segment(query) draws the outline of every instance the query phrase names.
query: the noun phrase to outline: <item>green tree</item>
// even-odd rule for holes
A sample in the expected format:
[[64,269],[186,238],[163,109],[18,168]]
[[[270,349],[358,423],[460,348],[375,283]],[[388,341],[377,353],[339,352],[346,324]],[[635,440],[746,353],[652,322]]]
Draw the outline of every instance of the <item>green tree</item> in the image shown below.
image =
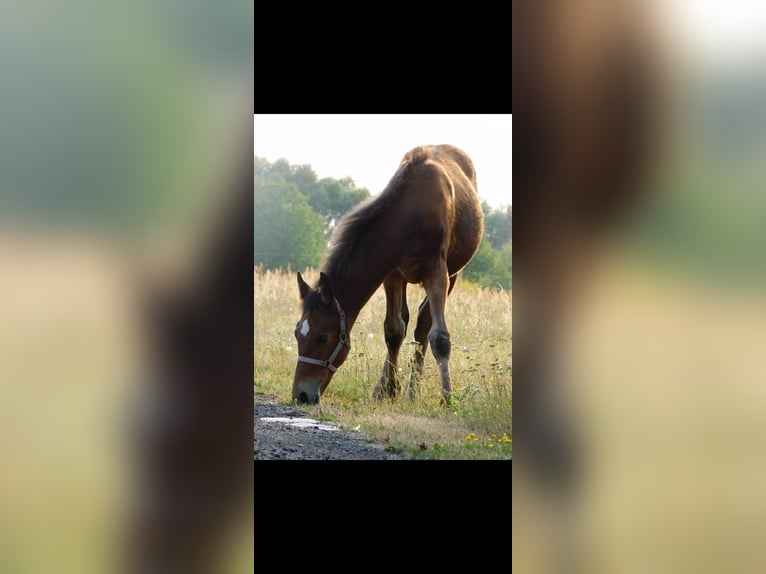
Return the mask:
[[292,171],[292,167],[286,159],[280,158],[268,166],[266,174],[266,177],[271,180],[289,182]]
[[311,167],[310,165],[300,165],[298,166],[292,166],[290,176],[288,181],[295,183],[301,193],[309,198],[316,192],[317,186],[317,175]]
[[510,242],[500,250],[495,251],[485,235],[482,239],[479,249],[462,273],[463,277],[484,287],[512,289],[512,273],[511,246]]
[[291,165],[287,160],[282,158],[272,163],[265,159],[255,156],[255,177],[261,179],[295,184],[299,192],[307,198],[308,203],[316,213],[320,214],[325,220],[327,235],[342,216],[349,210],[357,204],[370,196],[370,192],[365,188],[358,188],[352,178],[348,177],[340,179],[330,178],[319,179],[310,165]]
[[269,176],[270,163],[264,157],[254,156],[254,175],[256,180],[270,179]]
[[301,270],[309,266],[317,266],[325,247],[325,226],[322,219],[308,204],[305,196],[300,193],[295,183],[256,178],[254,189],[254,264],[262,263],[266,269],[286,268],[289,264],[292,269]]
[[482,205],[484,216],[485,235],[493,248],[499,249],[512,239],[512,206],[508,205],[493,209],[484,199]]
[[333,227],[342,216],[357,204],[370,196],[369,191],[365,188],[357,188],[352,178],[347,177],[342,179],[326,178],[319,181],[313,192],[309,197],[309,203],[315,211],[323,216],[329,228]]
[[512,240],[506,243],[498,250],[503,261],[512,271]]

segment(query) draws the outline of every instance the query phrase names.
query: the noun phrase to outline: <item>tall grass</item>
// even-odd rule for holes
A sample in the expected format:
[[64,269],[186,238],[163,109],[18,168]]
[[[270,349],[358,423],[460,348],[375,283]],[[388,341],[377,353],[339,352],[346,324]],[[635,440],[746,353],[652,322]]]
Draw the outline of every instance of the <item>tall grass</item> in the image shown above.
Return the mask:
[[[486,289],[460,279],[447,302],[447,320],[452,342],[451,368],[453,399],[447,408],[440,406],[441,386],[438,369],[430,349],[413,401],[400,396],[395,401],[371,399],[373,387],[377,384],[386,354],[382,325],[385,314],[385,295],[381,287],[360,312],[351,334],[352,351],[346,361],[338,370],[322,398],[321,406],[301,407],[313,416],[334,420],[347,428],[359,428],[374,440],[386,443],[390,448],[407,450],[416,457],[462,459],[511,459],[512,452],[512,292]],[[254,386],[256,391],[273,394],[283,403],[291,402],[291,384],[296,363],[297,345],[292,331],[301,313],[295,273],[257,269],[254,274]],[[413,330],[418,306],[425,294],[418,285],[409,285],[407,300],[412,315],[399,360],[402,382],[409,381],[411,359],[414,352]],[[312,286],[318,278],[318,271],[309,269],[303,275]]]

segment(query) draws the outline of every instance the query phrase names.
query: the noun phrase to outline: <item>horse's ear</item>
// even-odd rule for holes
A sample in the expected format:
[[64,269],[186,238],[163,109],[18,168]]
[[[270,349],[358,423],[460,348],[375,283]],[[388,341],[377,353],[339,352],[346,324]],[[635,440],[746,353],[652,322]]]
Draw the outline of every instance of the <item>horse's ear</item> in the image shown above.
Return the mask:
[[298,272],[297,277],[301,300],[303,300],[308,293],[311,289],[310,287],[303,279],[300,272]]
[[333,299],[333,295],[328,278],[325,274],[320,272],[320,278],[319,282],[318,287],[320,291],[321,301],[325,306],[329,306]]

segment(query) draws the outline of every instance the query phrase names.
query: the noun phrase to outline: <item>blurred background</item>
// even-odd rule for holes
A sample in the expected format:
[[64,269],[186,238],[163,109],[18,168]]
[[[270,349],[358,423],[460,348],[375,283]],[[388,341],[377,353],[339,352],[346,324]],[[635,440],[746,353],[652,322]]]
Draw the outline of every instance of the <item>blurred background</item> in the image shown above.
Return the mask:
[[[521,332],[540,335],[523,351],[518,343],[515,385],[514,572],[760,572],[766,568],[760,525],[766,518],[766,498],[762,488],[766,475],[766,377],[762,366],[766,322],[766,9],[760,3],[674,0],[659,2],[548,1],[514,5],[514,129],[516,229],[516,287]],[[560,428],[561,444],[577,443],[575,472],[563,482],[539,479],[555,467],[532,440],[538,419],[557,418],[564,411],[569,424]],[[537,408],[535,391],[524,390],[524,361],[544,367],[554,384],[542,384],[545,408]],[[635,126],[629,120],[648,110]]]
[[[0,114],[0,421],[0,572],[243,572],[252,569],[252,366],[251,279],[253,5],[244,2],[94,3],[6,3],[0,23],[0,66],[3,75]],[[245,233],[239,253],[231,245],[237,228]]]
[[[0,65],[3,75],[0,115],[0,383],[0,572],[248,572],[253,564],[252,475],[252,223],[234,223],[252,211],[253,6],[242,3],[130,3],[121,6],[47,2],[7,4],[0,22]],[[760,528],[766,515],[764,434],[766,425],[761,342],[766,334],[763,241],[766,230],[766,16],[760,4],[746,0],[638,2],[538,0],[530,13],[513,6],[514,149],[529,155],[514,164],[517,219],[517,311],[554,298],[562,303],[554,324],[557,346],[545,352],[581,444],[579,483],[566,498],[536,479],[517,433],[513,503],[514,568],[520,572],[763,572],[766,566]],[[607,105],[615,101],[640,108],[646,73],[630,66],[600,67],[621,37],[651,50],[661,103],[650,120]],[[536,302],[522,278],[535,247],[570,273]],[[592,237],[590,218],[612,201],[609,190],[630,187],[636,196],[606,234]],[[540,116],[564,136],[531,140],[528,118]],[[517,100],[516,72],[531,72],[536,105]],[[523,379],[524,351],[517,325],[516,390]],[[644,140],[642,152],[620,145],[596,145],[600,133],[623,144]],[[538,204],[523,194],[546,187],[555,190]],[[541,51],[516,52],[516,37]],[[528,314],[521,332],[534,331],[535,314]],[[630,86],[613,94],[599,90],[608,85]],[[517,394],[517,417],[524,413],[524,399]]]

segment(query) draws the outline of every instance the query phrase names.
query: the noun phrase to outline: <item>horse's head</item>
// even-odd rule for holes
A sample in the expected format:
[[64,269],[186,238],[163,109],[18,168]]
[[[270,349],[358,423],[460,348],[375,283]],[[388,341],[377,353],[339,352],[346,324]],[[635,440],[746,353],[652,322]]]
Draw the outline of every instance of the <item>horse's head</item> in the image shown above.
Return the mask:
[[300,295],[303,305],[303,314],[296,325],[295,334],[299,355],[292,387],[292,399],[300,403],[317,404],[337,368],[345,361],[351,346],[344,312],[333,294],[326,276],[322,272],[317,287],[313,290],[304,280],[299,272],[297,276]]

